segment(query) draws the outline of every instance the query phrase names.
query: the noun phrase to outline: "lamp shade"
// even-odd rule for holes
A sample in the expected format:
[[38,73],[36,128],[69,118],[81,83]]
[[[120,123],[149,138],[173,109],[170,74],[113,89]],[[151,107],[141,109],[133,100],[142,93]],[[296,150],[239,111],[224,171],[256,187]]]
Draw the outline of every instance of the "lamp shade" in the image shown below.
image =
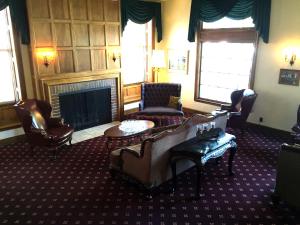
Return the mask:
[[165,61],[165,57],[164,52],[163,50],[153,50],[152,54],[152,58],[151,61],[152,67],[157,68],[162,68],[166,67]]

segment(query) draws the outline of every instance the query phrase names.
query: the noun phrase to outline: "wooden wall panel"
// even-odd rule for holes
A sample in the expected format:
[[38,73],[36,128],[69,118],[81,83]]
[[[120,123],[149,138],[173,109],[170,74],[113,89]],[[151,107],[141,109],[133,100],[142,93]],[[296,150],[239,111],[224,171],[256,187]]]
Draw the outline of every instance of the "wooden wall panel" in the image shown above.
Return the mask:
[[124,96],[124,103],[128,103],[140,100],[141,98],[141,84],[132,84],[134,85],[129,85],[124,87],[124,92],[123,90]]
[[105,46],[105,34],[104,25],[90,25],[91,27],[91,45],[94,46]]
[[[114,52],[120,52],[120,5],[119,0],[27,0],[28,6],[28,10],[33,57],[35,87],[38,93],[38,97],[46,96],[41,89],[39,83],[42,78],[51,76],[54,79],[66,76],[71,79],[78,73],[83,73],[95,72],[94,74],[120,73],[120,55],[114,62],[112,56]],[[39,47],[52,47],[56,52],[56,57],[49,67],[45,67],[35,53]]]
[[74,62],[73,51],[58,51],[58,61],[59,63],[60,73],[70,73],[75,72],[74,66]]
[[120,36],[118,34],[120,33],[119,26],[117,25],[106,25],[106,41],[107,45],[112,46],[116,46],[120,45]]
[[90,0],[91,14],[91,19],[94,21],[104,21],[104,13],[103,8],[104,10],[104,4],[103,0]]
[[34,18],[50,18],[50,14],[48,4],[49,4],[48,0],[32,0],[32,6],[31,10],[32,12],[31,16]]
[[56,39],[57,47],[71,47],[72,45],[71,32],[71,28],[70,24],[66,23],[55,23],[55,27]]
[[36,47],[46,47],[53,46],[52,37],[51,23],[50,23],[36,22],[38,23],[34,23],[34,33],[35,43]]
[[86,47],[90,45],[89,40],[90,40],[89,33],[88,25],[86,24],[74,24],[73,27],[74,34],[75,36],[75,40],[76,46],[86,46]]
[[119,1],[115,1],[105,0],[104,3],[105,21],[110,22],[116,22],[120,21],[119,18],[119,13],[115,13],[119,11]]
[[106,68],[106,61],[105,50],[93,50],[93,60],[94,70],[105,70]]
[[54,19],[70,19],[70,14],[69,9],[68,0],[51,0],[51,7]]
[[82,71],[86,71],[91,70],[91,59],[90,50],[77,50],[77,56],[78,68],[78,72]]
[[76,20],[86,20],[88,19],[88,15],[87,2],[86,0],[70,0],[71,6],[71,10],[72,18]]

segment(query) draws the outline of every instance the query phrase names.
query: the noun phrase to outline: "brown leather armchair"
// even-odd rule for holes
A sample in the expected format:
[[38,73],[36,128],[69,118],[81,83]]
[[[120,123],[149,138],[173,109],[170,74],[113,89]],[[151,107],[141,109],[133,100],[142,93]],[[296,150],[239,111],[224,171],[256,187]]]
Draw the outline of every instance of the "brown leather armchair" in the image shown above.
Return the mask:
[[52,118],[51,115],[52,107],[48,102],[40,100],[34,99],[30,99],[28,100],[19,102],[16,104],[14,106],[18,116],[22,124],[25,134],[30,145],[32,150],[37,146],[49,147],[48,148],[52,149],[53,158],[56,158],[56,152],[58,148],[62,146],[68,142],[71,146],[72,135],[74,131],[72,127],[67,124],[64,124],[62,118]]
[[227,126],[229,127],[236,128],[240,128],[243,134],[245,128],[247,119],[251,111],[257,96],[257,95],[254,90],[248,89],[243,89],[241,90],[237,90],[232,92],[231,97],[231,102],[233,102],[229,105],[221,105],[221,110],[227,110],[229,113],[229,118],[227,122]]

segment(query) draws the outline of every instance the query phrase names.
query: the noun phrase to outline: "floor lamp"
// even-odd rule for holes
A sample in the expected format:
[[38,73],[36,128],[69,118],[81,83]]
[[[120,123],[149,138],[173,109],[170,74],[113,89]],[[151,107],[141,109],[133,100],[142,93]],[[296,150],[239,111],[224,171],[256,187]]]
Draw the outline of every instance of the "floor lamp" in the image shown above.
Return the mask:
[[156,83],[158,82],[158,78],[159,72],[161,68],[165,68],[165,59],[164,50],[153,50],[152,55],[151,62],[154,73],[154,82]]

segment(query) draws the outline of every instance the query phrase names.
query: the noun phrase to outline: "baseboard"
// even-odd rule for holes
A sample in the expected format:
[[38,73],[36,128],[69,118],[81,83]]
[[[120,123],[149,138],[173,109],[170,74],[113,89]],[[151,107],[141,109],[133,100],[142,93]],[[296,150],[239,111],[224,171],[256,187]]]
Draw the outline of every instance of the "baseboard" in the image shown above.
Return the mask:
[[256,128],[270,132],[275,133],[279,133],[286,136],[290,136],[291,132],[283,130],[278,129],[265,126],[261,125],[262,124],[257,124],[249,122],[247,122],[247,126],[250,127]]
[[198,110],[188,108],[184,107],[183,108],[183,112],[189,114],[209,114],[209,112],[205,112]]
[[24,135],[20,135],[4,139],[0,140],[0,145],[4,146],[2,145],[12,144],[20,141],[24,141],[26,138],[27,137],[23,134]]

